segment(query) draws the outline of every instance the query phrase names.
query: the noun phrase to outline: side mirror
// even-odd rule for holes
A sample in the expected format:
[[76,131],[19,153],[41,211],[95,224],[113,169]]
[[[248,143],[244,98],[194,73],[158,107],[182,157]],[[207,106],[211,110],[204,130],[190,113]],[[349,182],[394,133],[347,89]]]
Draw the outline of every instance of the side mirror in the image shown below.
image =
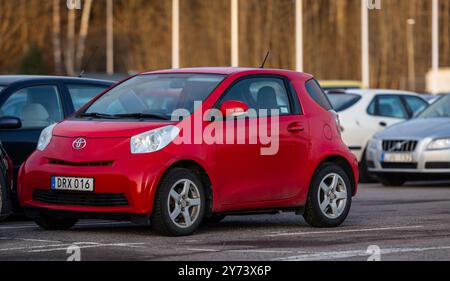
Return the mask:
[[0,117],[0,129],[18,129],[22,127],[22,123],[20,119],[16,117],[8,116],[2,116],[4,117]]
[[249,106],[245,103],[240,101],[234,100],[230,100],[222,103],[221,107],[220,105],[220,110],[222,114],[225,118],[230,117],[237,117],[245,115],[248,111],[249,110]]

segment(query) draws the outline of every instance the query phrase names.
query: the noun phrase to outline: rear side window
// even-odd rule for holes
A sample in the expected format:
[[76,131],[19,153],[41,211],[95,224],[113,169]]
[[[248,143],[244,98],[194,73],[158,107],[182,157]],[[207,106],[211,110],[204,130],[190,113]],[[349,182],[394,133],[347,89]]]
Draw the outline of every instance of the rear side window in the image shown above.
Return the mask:
[[335,111],[340,112],[345,110],[351,107],[357,103],[361,98],[361,96],[353,94],[327,94],[327,96],[331,103]]
[[306,82],[306,88],[309,94],[320,106],[326,110],[329,110],[334,109],[333,108],[328,99],[326,95],[316,80],[313,79]]
[[404,98],[407,104],[413,115],[418,113],[424,110],[428,105],[428,103],[420,98],[413,96],[405,96]]
[[83,84],[69,84],[71,85],[67,85],[70,96],[74,107],[75,111],[79,110],[85,104],[108,88],[108,86],[99,85]]

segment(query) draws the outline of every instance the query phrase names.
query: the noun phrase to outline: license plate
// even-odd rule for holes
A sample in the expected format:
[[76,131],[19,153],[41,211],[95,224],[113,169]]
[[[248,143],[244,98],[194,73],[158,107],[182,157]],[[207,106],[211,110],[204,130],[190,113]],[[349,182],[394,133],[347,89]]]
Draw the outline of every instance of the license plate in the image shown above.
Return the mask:
[[386,153],[382,155],[382,162],[387,162],[406,163],[412,163],[413,161],[413,155],[409,153]]
[[55,176],[51,178],[51,189],[56,190],[74,191],[93,192],[94,190],[94,178],[69,177],[59,177]]

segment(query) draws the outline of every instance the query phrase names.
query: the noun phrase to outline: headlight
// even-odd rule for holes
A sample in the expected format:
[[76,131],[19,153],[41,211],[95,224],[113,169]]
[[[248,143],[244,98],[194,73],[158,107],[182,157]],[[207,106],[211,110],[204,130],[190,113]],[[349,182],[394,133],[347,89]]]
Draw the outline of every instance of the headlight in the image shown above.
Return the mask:
[[368,148],[371,149],[377,149],[378,147],[379,139],[378,139],[374,137],[374,138],[371,139],[368,144]]
[[37,148],[37,150],[42,151],[47,147],[50,142],[52,138],[53,130],[56,125],[57,124],[54,124],[47,127],[42,131],[38,141]]
[[155,129],[132,137],[130,141],[131,153],[134,154],[141,154],[154,152],[158,151],[162,149],[168,145],[179,135],[180,131],[179,127],[173,126],[167,126],[161,128]]
[[450,149],[450,138],[446,138],[444,139],[438,139],[434,140],[428,145],[427,149],[430,150],[437,150]]

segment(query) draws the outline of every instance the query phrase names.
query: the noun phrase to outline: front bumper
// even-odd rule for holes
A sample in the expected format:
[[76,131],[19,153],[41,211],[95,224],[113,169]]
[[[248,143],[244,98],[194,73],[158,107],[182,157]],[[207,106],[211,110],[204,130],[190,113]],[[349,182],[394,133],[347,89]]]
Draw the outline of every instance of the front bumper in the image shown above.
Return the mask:
[[410,154],[411,160],[413,161],[403,162],[386,162],[382,161],[388,152],[384,151],[381,144],[382,140],[380,140],[374,145],[368,145],[366,156],[367,165],[369,172],[376,174],[401,174],[410,175],[411,177],[427,179],[431,177],[442,178],[450,178],[450,150],[427,150],[427,147],[432,140],[430,139],[420,139],[414,151],[408,152],[394,152],[401,154]]
[[[135,155],[120,157],[121,160],[112,161],[112,165],[98,166],[73,166],[63,162],[57,163],[52,162],[40,152],[36,151],[25,163],[20,170],[18,187],[20,203],[24,209],[32,209],[62,211],[77,213],[118,214],[150,215],[153,208],[153,199],[159,180],[165,171],[171,164],[173,160],[172,156],[162,151],[151,154]],[[94,192],[71,192],[51,191],[51,176],[94,178]],[[104,200],[118,200],[109,198],[113,195],[120,195],[126,199],[127,204],[104,204]],[[96,202],[97,199],[102,204],[89,204],[89,202]],[[72,202],[80,200],[86,200],[81,204]],[[49,200],[42,200],[43,196]]]

